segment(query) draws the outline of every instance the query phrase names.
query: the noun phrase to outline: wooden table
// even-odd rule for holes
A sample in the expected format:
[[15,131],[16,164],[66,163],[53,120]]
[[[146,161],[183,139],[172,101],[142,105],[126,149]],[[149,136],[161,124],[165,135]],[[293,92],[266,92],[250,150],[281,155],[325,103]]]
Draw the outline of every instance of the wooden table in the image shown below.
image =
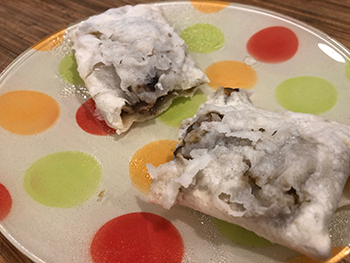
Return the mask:
[[[72,23],[98,13],[102,12],[111,7],[118,7],[127,4],[147,3],[151,1],[141,0],[137,1],[129,0],[81,0],[77,1],[69,0],[57,0],[53,1],[41,0],[0,0],[0,72],[4,70],[9,64],[14,59],[32,45],[52,33],[68,26]],[[346,46],[350,50],[350,0],[282,0],[235,0],[234,2],[257,6],[278,12],[292,17],[315,27],[323,31]],[[33,262],[23,255],[0,234],[0,262],[9,262],[14,263]],[[341,263],[350,263],[350,256]]]

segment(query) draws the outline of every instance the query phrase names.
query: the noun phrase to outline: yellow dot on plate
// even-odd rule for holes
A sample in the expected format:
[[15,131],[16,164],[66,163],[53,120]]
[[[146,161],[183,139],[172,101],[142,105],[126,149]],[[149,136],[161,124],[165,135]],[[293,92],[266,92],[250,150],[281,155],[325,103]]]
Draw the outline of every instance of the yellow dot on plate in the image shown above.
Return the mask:
[[60,115],[60,108],[56,100],[46,94],[40,92],[24,90],[19,91],[15,91],[4,94],[0,96],[0,126],[13,133],[21,135],[31,135],[40,133],[46,130],[56,123]]
[[336,263],[343,259],[348,255],[350,254],[350,248],[348,247],[333,247],[331,251],[331,257],[328,259],[324,261],[314,260],[308,257],[302,255],[294,258],[289,261],[288,263]]
[[221,86],[235,88],[244,88],[249,89],[253,88],[257,81],[257,75],[254,69],[248,65],[242,62],[236,61],[226,60],[228,61],[221,61],[211,64],[205,71],[206,75],[207,75],[210,81],[208,85],[214,89],[216,89]]
[[148,173],[146,165],[149,163],[156,167],[169,161],[173,159],[173,153],[176,147],[177,141],[169,140],[157,140],[159,141],[154,141],[144,146],[137,151],[136,152],[129,163],[129,175],[134,186],[141,192],[145,194],[148,194],[149,189],[151,181],[151,177]]
[[222,1],[199,1],[193,0],[195,1],[191,1],[191,3],[196,10],[203,13],[215,13],[220,11],[230,4],[228,3],[230,2]]
[[57,47],[63,42],[66,31],[66,29],[62,29],[48,36],[32,46],[32,48],[38,51],[49,51]]

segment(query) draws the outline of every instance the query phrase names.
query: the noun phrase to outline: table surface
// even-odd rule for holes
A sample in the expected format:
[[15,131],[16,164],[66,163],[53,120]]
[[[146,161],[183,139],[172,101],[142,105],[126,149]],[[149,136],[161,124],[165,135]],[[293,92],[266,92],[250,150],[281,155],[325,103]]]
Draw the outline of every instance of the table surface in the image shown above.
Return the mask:
[[[141,0],[137,1],[127,0],[82,0],[78,1],[68,0],[57,0],[53,1],[41,0],[15,0],[11,1],[7,0],[0,0],[0,73],[19,55],[35,43],[52,33],[66,27],[75,22],[88,17],[92,15],[100,13],[112,7],[117,7],[128,4],[146,3],[151,1]],[[231,2],[246,4],[264,8],[284,14],[304,22],[326,33],[350,49],[350,0],[286,0],[282,1],[278,0],[236,0]],[[0,263],[7,262],[16,263],[33,262],[22,254],[0,233]],[[340,262],[344,263],[350,263],[350,256]]]

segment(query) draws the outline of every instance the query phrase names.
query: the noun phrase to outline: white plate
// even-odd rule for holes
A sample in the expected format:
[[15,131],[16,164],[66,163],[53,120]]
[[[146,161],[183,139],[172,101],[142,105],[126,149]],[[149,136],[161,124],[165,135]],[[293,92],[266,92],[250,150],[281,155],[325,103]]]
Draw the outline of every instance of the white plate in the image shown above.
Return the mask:
[[[63,37],[63,30],[38,43],[19,57],[1,74],[0,81],[0,197],[6,195],[11,197],[12,205],[0,204],[1,232],[18,248],[36,262],[92,262],[91,249],[92,240],[101,227],[114,218],[136,212],[149,212],[168,220],[178,230],[184,245],[183,262],[287,262],[299,255],[295,252],[280,246],[259,243],[255,237],[248,237],[244,231],[223,234],[212,218],[186,208],[176,207],[168,211],[146,202],[146,196],[133,186],[129,176],[129,162],[136,151],[149,143],[159,140],[177,140],[177,127],[168,125],[166,116],[135,125],[128,133],[119,137],[110,135],[100,136],[87,133],[77,124],[76,113],[87,98],[86,90],[68,76],[76,70],[66,68],[71,57],[70,40]],[[199,40],[193,35],[204,28],[210,32],[195,44],[188,42],[193,57],[201,69],[206,70],[218,64],[218,71],[207,72],[212,81],[229,66],[233,66],[235,71],[242,70],[236,77],[236,85],[246,87],[254,92],[252,99],[257,106],[270,110],[284,110],[307,111],[350,125],[350,76],[349,51],[324,33],[292,19],[275,13],[253,7],[235,4],[221,5],[217,11],[209,1],[206,11],[188,2],[169,2],[160,4],[169,22],[179,34]],[[338,212],[331,228],[334,247],[343,247],[350,243],[349,210],[343,209]],[[289,48],[282,52],[286,56],[275,54],[281,45],[274,48],[268,58],[275,56],[276,61],[266,61],[263,56],[272,49],[261,50],[263,40],[270,39],[280,33],[279,42],[289,35],[284,45]],[[95,169],[90,178],[86,178],[84,159]],[[51,173],[52,169],[69,172],[59,177],[55,173],[45,182],[44,177]],[[122,253],[147,250],[151,248],[129,246]],[[204,98],[197,94],[198,101],[187,102],[188,109],[193,109]],[[226,75],[219,77],[224,86],[234,86],[235,82],[228,82]],[[302,89],[293,94],[288,91],[298,81]],[[32,99],[37,99],[34,106],[17,108],[17,104],[23,106]],[[213,92],[212,88],[206,85],[201,88],[203,94]],[[258,34],[270,33],[270,38],[256,38]],[[206,53],[198,53],[207,39]],[[18,118],[19,123],[12,123],[17,112],[23,113]],[[41,107],[45,108],[43,116],[34,110]],[[164,261],[175,262],[182,256]],[[43,168],[47,169],[43,176],[38,174]],[[83,174],[76,180],[68,177]],[[299,106],[292,102],[301,101]],[[66,181],[72,185],[62,185]],[[35,127],[28,128],[33,122]],[[219,64],[228,60],[227,64]]]

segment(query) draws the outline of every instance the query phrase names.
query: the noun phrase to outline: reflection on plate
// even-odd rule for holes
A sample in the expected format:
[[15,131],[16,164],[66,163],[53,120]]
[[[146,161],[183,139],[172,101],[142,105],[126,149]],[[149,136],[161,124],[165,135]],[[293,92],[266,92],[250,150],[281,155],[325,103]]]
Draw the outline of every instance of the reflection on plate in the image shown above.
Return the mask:
[[[77,67],[70,40],[64,36],[66,30],[62,30],[41,41],[21,56],[5,70],[0,79],[0,135],[1,139],[0,158],[0,230],[22,251],[37,262],[118,262],[135,262],[142,256],[148,262],[310,262],[293,251],[270,243],[245,230],[183,207],[175,207],[169,211],[145,202],[150,180],[145,169],[145,163],[150,162],[156,165],[168,161],[176,144],[177,131],[182,119],[192,116],[208,94],[219,86],[243,87],[253,92],[252,99],[254,104],[267,110],[307,112],[349,124],[350,72],[349,51],[320,32],[286,17],[256,8],[217,1],[195,2],[171,2],[160,4],[169,22],[186,42],[193,58],[209,77],[211,83],[203,86],[193,99],[177,99],[169,110],[157,118],[134,126],[127,134],[118,137],[105,123],[94,116],[95,106],[76,71]],[[345,246],[350,243],[350,211],[345,207],[338,212],[331,227],[334,254],[344,255],[350,251]]]

